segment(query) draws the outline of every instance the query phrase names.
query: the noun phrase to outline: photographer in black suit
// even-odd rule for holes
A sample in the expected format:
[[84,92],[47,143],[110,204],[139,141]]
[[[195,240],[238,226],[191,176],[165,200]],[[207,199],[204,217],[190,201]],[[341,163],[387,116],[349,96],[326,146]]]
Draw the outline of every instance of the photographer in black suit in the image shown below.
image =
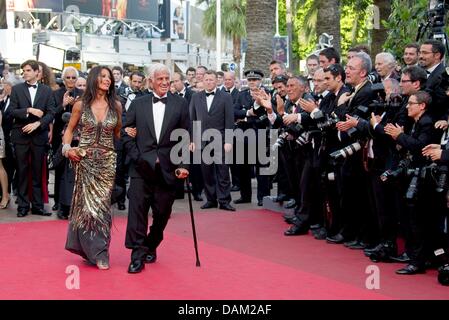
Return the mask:
[[[438,230],[434,228],[434,223],[438,218],[442,212],[444,203],[440,197],[435,191],[436,187],[431,173],[424,168],[427,164],[426,160],[422,155],[422,149],[427,145],[439,141],[439,138],[434,128],[432,119],[427,112],[427,106],[431,104],[431,97],[426,91],[420,91],[410,96],[407,107],[408,115],[413,119],[414,124],[410,131],[404,133],[404,128],[396,124],[387,124],[385,127],[386,134],[390,135],[396,142],[410,154],[411,159],[410,168],[415,170],[407,191],[407,199],[409,202],[404,217],[401,221],[403,222],[406,233],[407,248],[410,261],[408,265],[403,268],[396,271],[397,274],[408,275],[424,272],[426,260],[432,256],[431,250],[432,248],[431,239]],[[442,248],[440,243],[436,248]]]
[[31,202],[32,210],[32,214],[43,215],[47,216],[52,214],[44,211],[42,184],[42,165],[45,161],[46,152],[45,149],[49,139],[48,133],[49,125],[53,120],[55,112],[55,101],[51,88],[42,84],[38,84],[37,78],[39,73],[39,64],[33,60],[28,60],[21,65],[23,73],[23,77],[26,82],[13,87],[11,95],[10,109],[15,121],[11,133],[11,140],[15,145],[15,151],[17,162],[18,184],[18,217],[26,217],[30,208],[30,201],[28,195],[28,188],[30,184],[29,178],[31,170],[32,182],[32,198]]
[[[341,243],[345,242],[345,246],[354,249],[362,249],[366,247],[365,237],[366,233],[368,211],[371,208],[368,206],[367,181],[367,176],[363,164],[363,155],[360,149],[344,159],[341,165],[341,207],[343,215],[342,220],[343,228],[339,233],[332,237],[328,237],[327,241],[331,243]],[[359,52],[350,59],[345,69],[346,75],[346,83],[354,88],[354,94],[345,93],[340,97],[336,111],[338,118],[343,121],[338,122],[336,126],[339,131],[338,136],[343,145],[347,146],[358,141],[358,139],[363,138],[357,130],[354,134],[349,134],[353,128],[357,128],[358,121],[354,116],[358,111],[358,106],[368,106],[376,98],[371,88],[372,83],[368,80],[368,76],[372,68],[372,64],[369,55],[363,52]]]
[[[180,97],[169,93],[170,81],[170,73],[167,67],[161,64],[151,65],[149,77],[153,88],[153,95],[146,95],[136,99],[131,103],[124,128],[135,128],[137,132],[135,139],[127,134],[126,130],[122,130],[123,143],[127,153],[132,160],[130,171],[129,203],[128,220],[125,245],[128,249],[132,249],[131,262],[128,269],[128,273],[140,273],[144,268],[144,263],[154,263],[157,258],[156,250],[163,239],[163,232],[170,216],[175,198],[175,186],[178,178],[185,179],[189,173],[186,165],[182,164],[178,166],[173,163],[171,157],[171,150],[178,142],[172,141],[170,135],[175,129],[184,129],[188,137],[189,123],[189,116],[187,102]],[[148,234],[148,210],[152,207],[153,221]],[[178,168],[178,175],[174,175]]]

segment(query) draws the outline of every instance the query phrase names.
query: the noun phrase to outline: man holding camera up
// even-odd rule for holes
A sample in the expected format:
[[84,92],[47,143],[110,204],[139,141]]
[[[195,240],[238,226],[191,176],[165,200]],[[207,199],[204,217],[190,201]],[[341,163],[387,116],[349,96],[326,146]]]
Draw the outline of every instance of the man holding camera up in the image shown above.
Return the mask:
[[435,191],[435,187],[430,170],[426,166],[426,160],[421,154],[421,150],[427,145],[438,140],[434,128],[432,119],[428,113],[427,108],[431,103],[431,97],[426,91],[419,91],[409,97],[407,108],[408,116],[413,119],[414,124],[409,132],[405,132],[402,126],[390,123],[385,126],[385,132],[389,135],[403,148],[409,152],[411,159],[412,179],[407,191],[406,197],[409,202],[407,208],[403,221],[407,233],[406,237],[408,254],[411,260],[408,265],[403,268],[396,271],[397,274],[410,275],[424,272],[426,260],[430,257],[429,247],[429,240],[432,232],[436,231],[429,227],[437,214],[441,213],[441,201],[438,200],[438,195]]

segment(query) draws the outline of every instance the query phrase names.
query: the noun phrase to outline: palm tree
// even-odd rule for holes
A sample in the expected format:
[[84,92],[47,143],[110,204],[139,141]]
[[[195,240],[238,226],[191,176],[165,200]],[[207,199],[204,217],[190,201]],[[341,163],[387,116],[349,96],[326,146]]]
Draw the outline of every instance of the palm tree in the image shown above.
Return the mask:
[[246,15],[246,21],[248,48],[246,54],[245,69],[257,68],[265,72],[264,73],[268,75],[268,68],[273,56],[272,41],[274,35],[275,29],[276,1],[270,0],[252,0],[247,2]]
[[391,0],[374,0],[374,6],[377,6],[379,8],[380,18],[379,16],[380,22],[379,24],[380,28],[378,29],[372,29],[372,42],[371,49],[372,57],[375,57],[376,54],[383,51],[383,46],[386,40],[388,35],[387,30],[382,21],[387,21],[390,15],[391,11]]
[[[233,58],[236,63],[240,63],[241,59],[241,39],[246,37],[245,13],[246,1],[238,0],[222,0],[221,5],[221,9],[222,15],[221,19],[223,35],[232,39],[233,43]],[[198,3],[206,2],[209,5],[204,14],[202,29],[206,36],[216,38],[216,1],[199,0]]]

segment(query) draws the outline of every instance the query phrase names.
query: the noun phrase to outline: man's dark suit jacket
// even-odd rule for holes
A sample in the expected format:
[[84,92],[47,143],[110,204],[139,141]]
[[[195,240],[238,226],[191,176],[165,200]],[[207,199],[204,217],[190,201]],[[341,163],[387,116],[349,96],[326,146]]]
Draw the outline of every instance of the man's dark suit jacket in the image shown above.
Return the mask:
[[[18,144],[27,144],[32,143],[36,145],[45,145],[48,141],[48,136],[49,124],[53,121],[56,107],[53,93],[50,87],[39,83],[36,95],[34,105],[31,104],[31,97],[26,83],[22,83],[14,86],[11,93],[11,100],[9,108],[14,119],[14,123],[11,133],[11,142]],[[40,120],[41,125],[34,131],[30,134],[23,133],[22,128],[27,125]],[[31,114],[27,115],[27,108],[31,107],[42,110],[45,113],[41,119]]]
[[[201,121],[201,134],[208,129],[216,129],[221,132],[223,138],[225,134],[225,129],[234,129],[234,110],[231,95],[223,91],[217,89],[211,106],[209,112],[207,110],[207,103],[205,91],[198,92],[193,95],[191,101],[189,108],[190,112],[191,121]],[[231,141],[225,141],[225,143],[232,143],[232,138]]]
[[233,105],[236,103],[239,93],[239,90],[234,87],[232,91],[231,92],[227,92],[225,87],[223,87],[222,90],[223,91],[228,93],[231,94]]
[[442,75],[445,70],[443,63],[440,63],[438,66],[429,76],[426,83],[426,91],[430,93],[432,98],[432,102],[428,109],[428,114],[432,117],[434,121],[443,120],[448,120],[449,109],[448,107],[449,99],[445,91],[441,86],[442,79]]
[[156,160],[159,159],[161,171],[167,185],[175,185],[177,180],[175,174],[175,170],[180,167],[187,168],[185,164],[177,165],[173,164],[170,159],[170,155],[172,148],[179,142],[175,141],[170,141],[170,134],[176,129],[185,129],[187,137],[190,123],[187,102],[179,96],[168,93],[163,122],[159,142],[157,142],[154,123],[152,95],[147,95],[134,99],[127,112],[126,121],[123,128],[137,128],[137,137],[133,138],[129,136],[122,129],[122,140],[128,156],[132,159],[130,170],[130,176],[136,178],[151,179],[155,177]]

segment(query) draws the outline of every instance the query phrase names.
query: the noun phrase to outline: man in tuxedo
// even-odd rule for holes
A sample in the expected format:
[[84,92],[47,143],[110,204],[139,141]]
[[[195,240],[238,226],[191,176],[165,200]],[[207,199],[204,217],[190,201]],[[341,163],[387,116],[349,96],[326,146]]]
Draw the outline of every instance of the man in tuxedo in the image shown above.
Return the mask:
[[[217,89],[217,76],[215,71],[209,70],[205,73],[203,81],[206,89],[207,90],[193,94],[189,109],[192,122],[198,121],[201,125],[201,137],[207,129],[215,129],[221,132],[221,140],[224,144],[221,150],[213,150],[219,154],[213,154],[214,159],[219,159],[217,164],[215,160],[210,164],[206,164],[203,158],[201,166],[205,187],[205,191],[207,202],[200,208],[204,209],[215,208],[220,204],[220,209],[231,211],[235,211],[235,208],[231,206],[229,167],[225,162],[225,152],[231,152],[232,148],[232,141],[225,141],[225,129],[232,130],[234,126],[234,111],[231,96],[225,92]],[[193,146],[193,150],[198,147],[197,153],[213,141],[206,142],[201,142],[201,146]]]
[[191,89],[185,86],[185,83],[186,79],[184,75],[180,73],[176,72],[175,71],[172,77],[173,84],[176,90],[176,94],[186,99],[188,104],[190,104],[191,98],[193,93]]
[[21,65],[25,82],[12,87],[10,107],[14,122],[11,134],[11,140],[15,145],[15,153],[17,162],[18,184],[18,217],[26,217],[30,208],[30,202],[28,194],[30,171],[32,178],[32,198],[31,202],[32,210],[32,214],[48,216],[52,214],[44,211],[42,183],[42,166],[45,161],[46,152],[45,150],[49,140],[48,133],[49,125],[53,120],[55,112],[55,101],[51,88],[42,84],[38,84],[37,78],[39,73],[39,64],[33,60],[28,60]]
[[[161,64],[155,64],[150,70],[149,76],[153,89],[153,95],[145,95],[134,100],[129,108],[124,128],[136,128],[137,134],[135,138],[128,135],[125,130],[122,131],[123,141],[127,153],[131,159],[129,197],[129,205],[127,231],[125,244],[127,248],[132,250],[131,261],[128,269],[128,273],[139,273],[144,269],[145,263],[154,263],[157,258],[156,250],[163,239],[163,232],[170,216],[175,198],[175,186],[178,178],[183,179],[187,177],[189,173],[185,165],[176,166],[170,157],[171,150],[178,143],[170,139],[171,132],[177,129],[184,129],[188,137],[189,123],[189,116],[187,102],[180,97],[169,93],[170,83],[170,72],[167,67]],[[148,234],[148,210],[152,207],[153,221]]]

